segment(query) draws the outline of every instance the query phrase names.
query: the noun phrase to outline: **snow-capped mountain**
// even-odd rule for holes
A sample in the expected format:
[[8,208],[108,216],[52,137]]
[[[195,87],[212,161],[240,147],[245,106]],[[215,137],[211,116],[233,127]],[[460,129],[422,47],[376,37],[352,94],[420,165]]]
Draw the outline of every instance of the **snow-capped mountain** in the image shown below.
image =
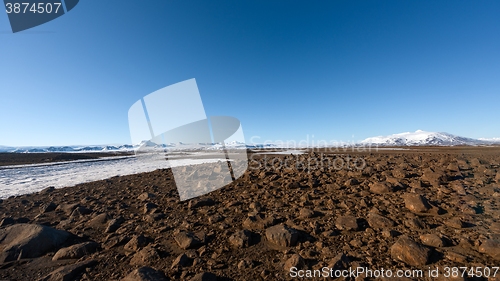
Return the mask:
[[380,136],[368,138],[362,141],[361,144],[365,144],[388,146],[422,146],[427,145],[446,146],[469,145],[486,145],[499,143],[498,141],[474,139],[458,136],[452,134],[441,132],[430,132],[419,130],[412,132],[408,132],[390,135],[388,136]]
[[52,146],[48,147],[46,146],[38,147],[34,146],[26,147],[14,147],[0,146],[0,152],[23,153],[36,153],[59,152],[75,152],[73,153],[82,152],[114,152],[112,151],[122,152],[133,151],[135,146],[129,145],[119,145],[115,146],[111,145],[97,145],[95,146]]
[[70,152],[74,153],[83,152],[133,152],[138,151],[142,152],[159,151],[202,150],[218,150],[226,148],[232,149],[261,148],[273,148],[277,146],[271,144],[259,145],[246,145],[245,143],[232,141],[232,142],[225,143],[224,147],[221,143],[213,144],[215,143],[206,143],[192,144],[180,143],[158,144],[152,141],[148,140],[135,145],[123,144],[125,145],[105,145],[83,146],[50,146],[38,147],[34,146],[30,147],[22,147],[0,146],[0,152],[25,153],[35,153],[58,152]]

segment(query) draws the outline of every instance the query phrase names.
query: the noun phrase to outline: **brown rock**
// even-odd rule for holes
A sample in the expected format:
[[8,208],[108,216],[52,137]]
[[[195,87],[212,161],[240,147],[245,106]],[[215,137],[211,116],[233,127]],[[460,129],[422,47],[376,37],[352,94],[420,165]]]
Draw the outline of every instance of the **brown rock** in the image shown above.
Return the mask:
[[489,239],[485,241],[479,246],[479,252],[486,254],[490,256],[494,259],[500,261],[500,241],[491,239]]
[[60,267],[50,273],[45,277],[39,280],[42,281],[63,281],[76,280],[79,274],[87,268],[95,266],[98,262],[94,260],[88,260],[90,261],[85,261],[74,264],[69,265]]
[[62,248],[56,252],[52,259],[54,261],[64,259],[78,259],[86,255],[91,254],[96,252],[99,246],[97,243],[93,242],[84,242],[86,243],[82,243],[70,246],[71,247]]
[[246,258],[244,259],[242,259],[238,264],[238,269],[243,270],[241,269],[253,268],[255,265],[254,261],[250,259]]
[[348,187],[354,186],[360,183],[358,181],[356,178],[351,178],[345,182],[344,185]]
[[339,253],[328,263],[328,267],[332,269],[338,270],[341,269],[346,269],[348,268],[351,261],[350,258],[343,253]]
[[466,191],[464,185],[462,183],[458,182],[454,182],[450,184],[450,187],[457,193],[455,194],[462,195],[466,195]]
[[430,254],[430,250],[424,246],[414,241],[406,236],[401,236],[397,241],[390,249],[392,257],[409,265],[414,266],[421,266],[425,265],[429,262]]
[[409,177],[409,173],[406,171],[402,169],[396,169],[392,171],[392,175],[396,178],[399,179],[403,179]]
[[447,251],[445,255],[445,258],[451,261],[461,263],[463,264],[467,262],[467,258],[466,257],[462,255],[452,251]]
[[239,248],[244,248],[250,246],[252,243],[252,232],[251,232],[247,230],[243,230],[235,233],[229,237],[229,241],[232,246]]
[[266,236],[268,241],[274,244],[282,247],[286,247],[295,246],[297,242],[299,236],[297,231],[284,225],[280,224],[280,225],[273,226],[267,229],[266,230]]
[[108,221],[109,217],[107,213],[102,213],[92,218],[89,222],[88,220],[87,226],[94,228],[105,228],[106,226],[106,222]]
[[311,218],[315,216],[315,214],[314,210],[312,210],[307,208],[304,208],[300,209],[299,213],[299,217],[303,219],[307,218]]
[[305,266],[305,262],[303,258],[299,255],[298,254],[294,254],[288,259],[287,259],[284,265],[285,272],[286,271],[290,271],[291,268],[294,267],[298,269],[303,269]]
[[201,247],[204,243],[204,234],[201,235],[203,239],[200,239],[199,235],[194,234],[196,233],[182,231],[175,235],[174,238],[175,240],[182,249],[188,249]]
[[208,197],[197,197],[195,198],[194,198],[189,201],[188,208],[193,209],[205,206],[211,206],[215,205],[215,201],[212,198]]
[[154,248],[150,246],[147,246],[142,249],[136,253],[134,255],[130,261],[131,266],[132,265],[146,265],[151,263],[155,260],[159,259],[160,258],[158,253],[155,248]]
[[377,182],[370,185],[370,192],[377,194],[383,194],[392,192],[393,190],[391,185],[385,182]]
[[417,217],[411,217],[404,222],[407,227],[411,229],[423,229],[427,228],[427,226],[422,220]]
[[41,213],[45,213],[53,211],[57,208],[57,204],[54,203],[54,202],[50,202],[46,204],[42,204],[40,209],[41,211]]
[[367,220],[367,221],[371,228],[382,229],[394,227],[395,223],[390,219],[381,215],[379,215],[375,213],[369,213]]
[[356,217],[350,216],[341,216],[337,218],[335,224],[338,229],[343,230],[354,230],[352,231],[358,230],[359,226],[357,222],[357,221]]
[[190,259],[185,253],[178,255],[177,257],[173,262],[171,266],[171,268],[174,268],[178,266],[183,267],[187,265],[189,263]]
[[16,224],[14,225],[8,226],[0,230],[0,263],[11,261],[21,258],[34,258],[42,255],[57,248],[65,242],[70,236],[69,232],[54,229],[47,226],[32,224]]
[[139,195],[137,199],[141,201],[145,201],[151,199],[152,199],[156,196],[154,194],[146,192],[145,192],[140,195]]
[[431,208],[431,207],[426,198],[421,195],[413,193],[407,193],[402,196],[404,198],[405,206],[409,210],[414,213],[423,213],[428,212]]
[[422,243],[423,244],[427,246],[436,247],[444,247],[445,245],[445,244],[442,238],[435,234],[424,234],[419,236]]
[[421,178],[424,181],[428,182],[434,186],[438,186],[441,184],[445,183],[447,180],[446,174],[444,172],[436,171],[435,171],[431,169],[427,169],[423,174]]
[[217,278],[215,274],[207,272],[203,272],[196,275],[192,278],[191,277],[190,281],[217,281]]
[[135,252],[141,248],[146,246],[148,243],[148,242],[147,238],[142,235],[135,235],[125,244],[124,249],[125,251],[130,252]]
[[146,214],[150,214],[156,211],[156,210],[158,206],[156,204],[148,202],[149,203],[146,203],[143,207],[143,213]]
[[75,209],[79,206],[81,206],[77,203],[72,203],[74,204],[61,204],[58,206],[57,206],[56,210],[60,210],[64,212],[66,215],[70,215],[73,211]]
[[243,223],[243,227],[247,229],[260,229],[262,230],[274,225],[277,223],[274,217],[269,217],[266,218],[261,215],[257,215],[255,216],[251,216],[246,219]]
[[444,224],[448,226],[453,228],[460,229],[464,227],[465,227],[465,223],[459,218],[455,217],[454,218],[448,219],[444,221]]
[[124,221],[123,218],[119,218],[117,219],[113,219],[109,221],[106,228],[104,232],[107,233],[112,233],[116,231],[120,226],[123,222]]
[[122,281],[169,281],[161,271],[157,271],[152,268],[148,267],[142,267],[133,271],[124,278],[123,277]]

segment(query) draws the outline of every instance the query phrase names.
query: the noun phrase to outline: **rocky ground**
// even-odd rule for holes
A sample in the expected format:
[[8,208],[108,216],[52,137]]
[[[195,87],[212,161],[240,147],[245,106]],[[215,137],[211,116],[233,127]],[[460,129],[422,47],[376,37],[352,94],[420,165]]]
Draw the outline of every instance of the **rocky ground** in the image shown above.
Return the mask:
[[[361,274],[357,277],[342,277],[338,280],[500,280],[500,270],[493,278],[494,268],[500,266],[500,148],[431,148],[405,150],[355,151],[317,151],[302,155],[250,155],[250,167],[242,177],[225,187],[198,198],[180,202],[170,169],[120,177],[59,189],[48,188],[38,193],[10,198],[0,202],[0,280],[289,280],[296,274],[318,273],[325,268],[336,270],[364,268],[374,270],[425,270],[422,277],[384,279]],[[444,274],[447,267],[467,267],[466,276],[447,279]],[[428,268],[439,269],[439,278],[428,277]],[[491,271],[489,278],[477,277],[487,273],[484,267]],[[322,280],[326,278],[317,277],[310,280]]]
[[131,152],[125,152],[101,153],[98,152],[94,153],[0,153],[0,166],[20,165],[27,164],[49,163],[65,161],[98,159],[103,157],[124,156],[131,155]]

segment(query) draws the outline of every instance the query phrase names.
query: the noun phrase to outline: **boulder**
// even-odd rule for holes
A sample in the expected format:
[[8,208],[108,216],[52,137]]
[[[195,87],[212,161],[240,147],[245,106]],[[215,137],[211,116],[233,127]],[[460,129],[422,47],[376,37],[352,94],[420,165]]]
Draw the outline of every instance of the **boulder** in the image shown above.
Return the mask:
[[86,255],[96,252],[99,246],[97,243],[93,242],[84,242],[86,243],[82,243],[70,246],[71,247],[62,248],[56,252],[52,259],[52,260],[71,259],[78,259]]
[[422,266],[428,264],[430,260],[430,249],[414,241],[406,236],[401,236],[397,241],[390,249],[391,255],[394,259],[401,261],[409,265],[414,266]]
[[431,208],[431,207],[426,198],[421,195],[414,193],[407,193],[402,196],[404,200],[405,204],[405,207],[409,210],[414,213],[423,213],[428,212]]
[[335,225],[338,229],[343,230],[350,230],[348,231],[354,230],[352,231],[358,230],[359,226],[357,222],[357,221],[356,217],[352,216],[341,216],[336,219]]
[[205,236],[204,234],[196,235],[195,233],[182,231],[175,235],[174,238],[175,240],[182,249],[186,249],[197,248],[201,247],[204,244]]
[[444,241],[442,238],[435,234],[422,234],[421,236],[420,234],[420,239],[424,245],[425,245],[437,248],[438,247],[444,247],[445,245]]
[[371,227],[377,229],[382,229],[394,227],[395,223],[390,219],[384,216],[374,213],[369,213],[368,216],[367,221],[370,226]]
[[142,267],[133,271],[124,278],[123,277],[122,281],[166,281],[168,280],[162,272],[149,267]]
[[150,246],[146,246],[146,247],[142,249],[136,253],[135,254],[130,261],[131,266],[132,265],[145,265],[150,263],[160,258],[160,257],[156,249]]
[[296,246],[299,235],[297,231],[284,225],[276,225],[266,229],[266,236],[268,241],[274,244],[283,247]]
[[98,262],[95,260],[91,260],[87,261],[84,261],[73,264],[60,267],[50,273],[45,277],[39,280],[42,281],[62,281],[77,280],[79,274],[80,274],[87,268],[95,266]]
[[247,230],[243,230],[235,233],[229,237],[229,241],[231,245],[237,248],[244,248],[250,246],[252,243],[252,232],[251,232]]
[[15,224],[2,229],[0,229],[0,263],[11,261],[21,258],[33,258],[41,256],[48,252],[56,249],[62,245],[70,236],[68,232],[59,230],[46,226],[34,224]]
[[500,261],[500,241],[491,239],[489,239],[485,241],[479,246],[479,252],[486,254],[490,256],[494,259],[498,261]]
[[370,192],[377,194],[382,194],[389,193],[393,191],[393,189],[391,185],[385,182],[377,182],[370,185]]

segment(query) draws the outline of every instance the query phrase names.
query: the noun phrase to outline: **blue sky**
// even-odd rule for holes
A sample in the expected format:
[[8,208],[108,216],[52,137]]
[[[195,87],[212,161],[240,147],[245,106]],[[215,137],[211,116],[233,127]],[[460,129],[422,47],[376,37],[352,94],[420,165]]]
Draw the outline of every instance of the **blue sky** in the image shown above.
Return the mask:
[[103,1],[81,1],[70,13],[43,25],[13,35],[5,12],[0,12],[0,146],[130,143],[127,115],[130,106],[144,96],[163,87],[195,77],[208,115],[226,115],[240,118],[247,141],[253,136],[255,140],[300,140],[304,139],[350,141],[376,136],[417,130],[442,131],[469,137],[500,137],[500,1],[162,1],[107,0]]

